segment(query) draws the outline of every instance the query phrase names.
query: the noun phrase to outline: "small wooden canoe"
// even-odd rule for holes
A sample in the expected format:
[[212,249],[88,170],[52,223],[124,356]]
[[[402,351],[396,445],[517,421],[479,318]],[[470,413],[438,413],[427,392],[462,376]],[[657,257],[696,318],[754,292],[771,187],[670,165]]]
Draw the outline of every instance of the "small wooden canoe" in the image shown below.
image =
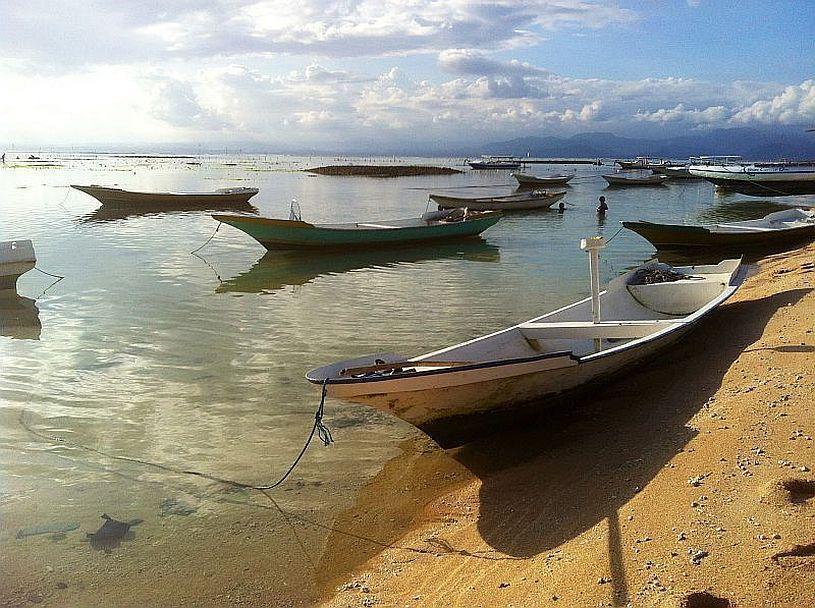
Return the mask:
[[505,196],[467,198],[435,194],[430,194],[430,199],[436,203],[440,209],[466,208],[472,210],[499,210],[503,211],[518,210],[527,210],[548,208],[565,196],[565,191],[550,192],[545,190],[536,190],[528,192],[523,192]]
[[16,287],[17,279],[23,274],[34,268],[36,264],[36,258],[32,242],[29,240],[17,240],[0,242],[0,293],[7,291],[16,292]]
[[621,173],[603,175],[602,177],[607,181],[610,186],[659,186],[664,184],[670,178],[666,175],[657,174],[647,175],[641,175]]
[[129,206],[149,206],[154,208],[158,206],[165,206],[176,208],[191,206],[206,208],[222,207],[226,205],[240,206],[247,205],[249,200],[260,191],[255,188],[227,188],[204,192],[156,192],[130,191],[119,188],[92,185],[88,186],[76,185],[71,185],[72,188],[82,191],[97,199],[104,205],[124,207]]
[[245,215],[213,214],[214,219],[228,224],[248,234],[269,250],[307,249],[367,248],[373,246],[396,246],[425,241],[435,241],[476,236],[499,221],[501,214],[496,212],[482,213],[464,213],[461,209],[442,212],[430,212],[419,218],[337,224],[313,224],[297,220],[286,220]]
[[769,247],[796,243],[815,238],[815,210],[791,209],[772,213],[760,219],[718,224],[707,226],[664,224],[641,221],[631,221],[623,222],[623,226],[643,236],[658,249],[672,249],[694,247],[703,247],[741,250],[750,247]]
[[543,176],[537,176],[521,173],[512,173],[512,175],[521,186],[564,186],[576,176],[573,174],[567,174],[565,175],[559,174]]
[[551,397],[611,375],[648,358],[685,335],[736,291],[746,277],[746,268],[739,259],[730,259],[715,265],[674,267],[651,261],[613,280],[599,296],[602,321],[593,322],[591,297],[522,323],[460,344],[411,358],[390,354],[377,354],[315,368],[306,374],[307,381],[325,385],[329,395],[379,408],[433,434],[441,428],[469,416],[493,413],[523,405],[539,407],[543,398]]

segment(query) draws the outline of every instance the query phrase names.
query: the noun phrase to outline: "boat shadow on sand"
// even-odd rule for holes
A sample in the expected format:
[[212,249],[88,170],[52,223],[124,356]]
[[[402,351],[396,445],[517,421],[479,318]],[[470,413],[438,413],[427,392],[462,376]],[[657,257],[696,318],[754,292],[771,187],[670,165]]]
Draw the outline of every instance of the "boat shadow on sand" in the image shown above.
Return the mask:
[[324,275],[337,274],[360,269],[393,266],[403,263],[416,263],[446,258],[465,259],[471,261],[496,262],[500,260],[500,249],[480,238],[470,238],[439,244],[423,244],[419,246],[369,249],[362,251],[327,251],[323,252],[301,251],[280,251],[268,252],[254,264],[252,268],[231,278],[223,280],[216,289],[216,293],[234,292],[243,293],[272,293],[288,286],[302,286]]
[[482,437],[448,452],[433,448],[428,440],[407,439],[399,455],[360,490],[356,504],[336,518],[318,569],[320,586],[325,590],[341,580],[340,573],[350,571],[409,532],[427,503],[467,480],[480,480],[478,532],[492,550],[471,553],[451,547],[430,547],[431,553],[455,553],[488,560],[524,559],[552,550],[607,519],[609,532],[608,551],[615,600],[622,606],[628,601],[618,511],[698,434],[686,424],[716,392],[733,361],[762,335],[765,325],[777,310],[803,299],[812,289],[796,289],[761,299],[729,303],[715,312],[694,331],[669,351],[670,356],[653,360],[600,386],[596,385],[543,408],[508,413],[503,419],[492,414],[463,432]]
[[[794,289],[757,300],[733,302],[716,311],[700,327],[670,350],[669,356],[657,358],[601,386],[595,385],[568,400],[568,414],[553,414],[551,409],[515,423],[524,425],[466,445],[452,455],[481,480],[479,533],[491,547],[513,557],[530,557],[557,547],[608,518],[610,524],[609,555],[613,581],[624,581],[619,533],[618,511],[698,434],[686,424],[716,392],[732,362],[762,335],[765,325],[777,310],[800,301],[811,289]],[[625,589],[615,589],[615,595],[626,596]]]

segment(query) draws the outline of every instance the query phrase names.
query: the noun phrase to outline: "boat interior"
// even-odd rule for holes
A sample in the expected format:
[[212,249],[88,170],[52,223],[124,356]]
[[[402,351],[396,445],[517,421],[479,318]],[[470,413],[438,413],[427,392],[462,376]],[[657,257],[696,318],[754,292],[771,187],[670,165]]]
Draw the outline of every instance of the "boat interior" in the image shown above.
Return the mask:
[[741,263],[741,259],[731,259],[712,265],[673,267],[655,261],[637,268],[611,281],[607,290],[599,294],[601,321],[593,322],[591,297],[504,330],[463,343],[411,359],[388,352],[325,366],[310,373],[310,379],[341,378],[407,374],[493,362],[504,362],[547,356],[568,356],[571,364],[576,359],[598,355],[631,342],[689,323],[697,312],[702,311],[727,290]]
[[566,352],[578,358],[613,348],[688,322],[689,317],[709,304],[728,288],[733,274],[739,267],[741,260],[727,260],[715,265],[680,267],[675,268],[656,262],[641,268],[646,271],[654,270],[665,275],[675,273],[669,281],[637,285],[638,269],[614,279],[600,296],[600,323],[592,322],[592,304],[589,298],[508,329],[417,358],[423,362],[442,361],[481,362]]
[[815,224],[815,210],[807,210],[796,208],[778,211],[770,214],[762,218],[730,223],[731,224],[720,223],[711,228],[711,232],[735,232],[754,231],[758,232],[780,230],[805,226]]

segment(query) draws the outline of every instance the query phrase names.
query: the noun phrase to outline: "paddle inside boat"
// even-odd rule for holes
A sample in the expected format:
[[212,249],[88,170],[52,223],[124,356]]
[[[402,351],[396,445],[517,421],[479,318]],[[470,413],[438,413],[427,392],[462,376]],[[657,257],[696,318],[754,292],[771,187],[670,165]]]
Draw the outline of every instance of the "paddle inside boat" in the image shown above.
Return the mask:
[[440,350],[410,358],[390,353],[376,354],[319,367],[308,372],[305,378],[314,384],[325,384],[328,395],[376,407],[430,432],[459,418],[506,410],[558,395],[609,375],[646,358],[683,336],[736,291],[747,274],[739,259],[725,260],[716,265],[672,267],[653,260],[611,281],[606,290],[599,292],[598,251],[605,244],[600,236],[581,243],[590,256],[592,296],[514,326]]
[[248,234],[269,250],[284,249],[322,249],[401,245],[407,243],[471,237],[475,237],[499,221],[501,214],[497,212],[472,212],[466,209],[429,212],[418,218],[335,224],[313,224],[297,219],[286,220],[245,215],[213,214],[212,218],[230,225]]

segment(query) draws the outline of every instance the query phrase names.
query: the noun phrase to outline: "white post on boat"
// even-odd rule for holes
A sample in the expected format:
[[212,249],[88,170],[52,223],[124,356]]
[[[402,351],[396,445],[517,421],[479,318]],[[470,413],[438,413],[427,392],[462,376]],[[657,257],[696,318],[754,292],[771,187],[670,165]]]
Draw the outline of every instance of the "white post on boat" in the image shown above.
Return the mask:
[[605,247],[606,243],[605,239],[601,236],[596,236],[587,238],[581,240],[580,246],[582,250],[587,251],[589,255],[589,265],[592,303],[592,323],[599,323],[601,318],[599,294],[600,290],[599,277],[599,251]]

